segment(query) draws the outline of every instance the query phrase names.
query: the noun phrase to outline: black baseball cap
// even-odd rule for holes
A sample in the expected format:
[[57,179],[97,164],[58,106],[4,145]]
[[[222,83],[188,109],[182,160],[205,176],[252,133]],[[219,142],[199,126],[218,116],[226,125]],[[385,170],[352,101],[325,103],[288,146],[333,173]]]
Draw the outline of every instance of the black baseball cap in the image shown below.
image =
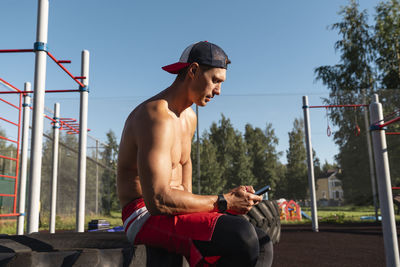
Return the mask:
[[231,63],[226,54],[220,47],[214,44],[207,41],[202,41],[189,45],[183,52],[178,62],[162,67],[162,69],[170,73],[174,74],[178,74],[180,70],[190,65],[191,63],[196,62],[201,65],[207,65],[213,67],[222,68],[227,69],[227,65]]

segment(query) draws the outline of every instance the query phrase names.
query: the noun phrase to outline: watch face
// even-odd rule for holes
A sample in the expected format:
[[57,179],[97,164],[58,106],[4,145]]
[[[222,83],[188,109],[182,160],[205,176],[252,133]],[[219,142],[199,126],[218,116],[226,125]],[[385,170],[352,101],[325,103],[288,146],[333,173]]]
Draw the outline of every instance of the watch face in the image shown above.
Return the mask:
[[227,208],[227,202],[223,195],[218,195],[218,208],[219,212],[225,212]]

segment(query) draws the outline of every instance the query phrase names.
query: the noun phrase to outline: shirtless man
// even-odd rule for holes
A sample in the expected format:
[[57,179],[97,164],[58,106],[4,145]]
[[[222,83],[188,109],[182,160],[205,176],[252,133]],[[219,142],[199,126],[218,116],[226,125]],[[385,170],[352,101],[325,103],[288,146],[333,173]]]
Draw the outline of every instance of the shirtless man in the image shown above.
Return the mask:
[[192,183],[191,142],[196,126],[196,116],[190,106],[194,103],[203,107],[216,95],[220,95],[221,85],[225,80],[227,66],[230,62],[224,51],[216,45],[208,42],[200,42],[191,45],[184,50],[179,62],[163,67],[167,72],[179,74],[171,86],[136,107],[127,119],[121,138],[118,161],[117,190],[122,210],[122,217],[128,240],[134,244],[144,244],[165,249],[185,256],[191,266],[204,266],[217,262],[217,266],[256,266],[270,266],[272,262],[272,245],[266,233],[252,225],[241,217],[231,214],[245,214],[256,204],[261,201],[261,197],[254,194],[253,186],[240,186],[225,194],[217,195],[197,195],[192,193]]

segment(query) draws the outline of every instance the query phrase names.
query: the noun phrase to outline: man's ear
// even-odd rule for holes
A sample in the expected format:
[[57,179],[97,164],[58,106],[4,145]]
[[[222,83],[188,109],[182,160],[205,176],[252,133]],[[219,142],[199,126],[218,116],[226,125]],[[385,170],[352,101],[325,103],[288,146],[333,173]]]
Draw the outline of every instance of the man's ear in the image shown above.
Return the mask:
[[197,71],[199,71],[199,64],[195,62],[193,63],[189,66],[188,73],[192,79],[194,77]]

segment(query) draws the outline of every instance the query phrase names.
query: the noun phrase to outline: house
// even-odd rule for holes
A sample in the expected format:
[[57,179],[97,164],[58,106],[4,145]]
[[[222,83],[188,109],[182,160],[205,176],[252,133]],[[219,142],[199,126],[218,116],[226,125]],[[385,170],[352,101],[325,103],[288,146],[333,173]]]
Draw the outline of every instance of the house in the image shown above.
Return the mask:
[[342,182],[336,176],[340,170],[328,170],[327,172],[320,175],[316,180],[316,198],[318,206],[338,206],[342,205],[344,197],[342,186]]

